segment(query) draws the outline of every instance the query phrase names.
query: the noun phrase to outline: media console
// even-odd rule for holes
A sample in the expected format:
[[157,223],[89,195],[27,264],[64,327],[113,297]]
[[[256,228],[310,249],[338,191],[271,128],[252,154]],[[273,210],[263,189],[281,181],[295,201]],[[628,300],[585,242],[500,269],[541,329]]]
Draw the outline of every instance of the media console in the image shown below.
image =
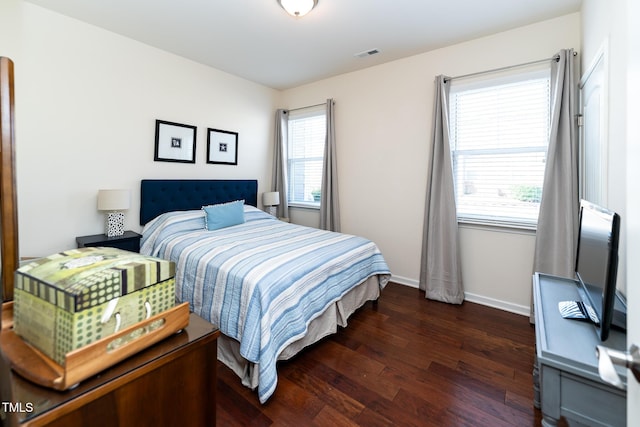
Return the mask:
[[[594,325],[588,322],[562,318],[557,304],[562,301],[579,299],[577,282],[571,279],[536,273],[533,278],[536,339],[536,358],[534,366],[534,405],[542,410],[542,426],[555,426],[562,417],[589,426],[613,425],[618,426],[626,426],[626,390],[619,389],[601,380],[598,371],[598,361],[595,350],[598,344],[621,351],[626,351],[626,334],[616,329],[612,329],[608,339],[604,343],[600,341],[598,333]],[[626,387],[626,370],[616,367],[618,373]]]

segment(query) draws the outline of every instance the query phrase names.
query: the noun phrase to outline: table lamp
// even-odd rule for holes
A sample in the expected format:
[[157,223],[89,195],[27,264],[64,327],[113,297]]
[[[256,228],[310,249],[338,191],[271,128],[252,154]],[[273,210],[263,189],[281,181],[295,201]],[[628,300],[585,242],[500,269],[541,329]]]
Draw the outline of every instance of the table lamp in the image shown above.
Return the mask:
[[101,211],[107,211],[105,222],[106,235],[109,237],[122,236],[124,233],[124,214],[122,211],[130,209],[130,190],[99,190],[98,195],[97,208]]
[[276,215],[276,210],[275,206],[279,206],[280,197],[279,192],[265,192],[263,194],[262,201],[267,213],[274,216]]

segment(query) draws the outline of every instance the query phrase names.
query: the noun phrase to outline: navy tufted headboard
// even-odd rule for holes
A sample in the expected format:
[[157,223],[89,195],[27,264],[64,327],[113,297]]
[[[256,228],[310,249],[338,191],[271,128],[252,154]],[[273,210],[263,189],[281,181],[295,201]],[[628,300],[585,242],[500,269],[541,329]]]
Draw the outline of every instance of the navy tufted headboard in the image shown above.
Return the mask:
[[247,204],[257,207],[257,180],[164,180],[146,179],[141,181],[140,225],[144,225],[154,218],[163,213],[172,211],[200,209],[201,206],[244,199]]

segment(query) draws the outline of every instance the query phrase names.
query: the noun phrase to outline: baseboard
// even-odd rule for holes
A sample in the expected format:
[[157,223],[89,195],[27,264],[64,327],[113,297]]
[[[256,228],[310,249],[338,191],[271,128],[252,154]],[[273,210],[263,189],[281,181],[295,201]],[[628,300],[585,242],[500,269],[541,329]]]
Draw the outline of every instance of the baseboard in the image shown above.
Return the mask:
[[516,304],[480,295],[465,292],[465,300],[468,301],[495,308],[510,312],[512,313],[529,317],[530,313],[530,307]]
[[[465,292],[465,300],[471,302],[513,313],[529,317],[530,315],[530,307],[516,304],[476,294]],[[391,279],[392,282],[407,286],[414,288],[419,288],[419,282],[414,279],[410,279],[405,277],[393,275]]]
[[392,275],[390,281],[403,285],[415,288],[419,288],[419,282],[416,280],[407,278],[400,276]]

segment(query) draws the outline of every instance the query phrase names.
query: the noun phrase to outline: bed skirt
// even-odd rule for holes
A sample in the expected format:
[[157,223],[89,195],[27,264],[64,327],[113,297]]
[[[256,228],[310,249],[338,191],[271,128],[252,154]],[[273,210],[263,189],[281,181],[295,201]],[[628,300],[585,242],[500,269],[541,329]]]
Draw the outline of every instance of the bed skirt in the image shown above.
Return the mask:
[[[336,333],[338,326],[346,328],[348,319],[354,312],[368,301],[377,300],[380,295],[381,283],[385,286],[388,276],[374,275],[352,289],[339,300],[330,306],[309,324],[307,334],[302,338],[292,343],[283,350],[278,357],[278,360],[288,360],[306,347],[329,335]],[[259,371],[255,363],[249,362],[240,355],[240,344],[235,340],[221,334],[218,340],[218,359],[227,366],[239,376],[244,386],[254,389],[258,387]]]

